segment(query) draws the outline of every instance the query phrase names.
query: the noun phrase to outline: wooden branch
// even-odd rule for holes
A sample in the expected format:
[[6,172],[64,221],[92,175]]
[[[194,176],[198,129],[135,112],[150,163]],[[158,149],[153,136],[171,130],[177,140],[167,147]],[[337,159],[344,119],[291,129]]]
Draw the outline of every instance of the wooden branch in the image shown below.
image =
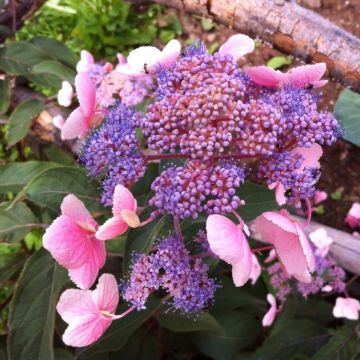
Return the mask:
[[157,3],[177,8],[182,11],[193,13],[212,18],[214,20],[238,31],[263,40],[272,44],[276,48],[286,53],[291,54],[308,62],[326,62],[329,76],[350,87],[355,91],[360,92],[360,39],[313,12],[298,5],[294,1],[290,2],[283,0],[127,0],[135,4],[142,4]]
[[23,26],[25,20],[32,16],[45,2],[47,0],[23,0],[18,2],[15,0],[10,0],[6,8],[0,10],[0,24],[8,28],[9,32],[5,33],[0,33],[0,43],[3,43],[8,36],[14,33]]
[[[309,226],[304,231],[308,234],[320,228],[324,228],[328,234],[334,241],[330,247],[330,252],[338,264],[347,270],[355,274],[360,275],[360,239],[357,238],[348,233],[315,222],[311,222]],[[250,226],[252,233],[252,237],[260,242],[264,242],[254,226],[253,222]],[[300,222],[304,222],[304,219],[294,216],[295,219]]]

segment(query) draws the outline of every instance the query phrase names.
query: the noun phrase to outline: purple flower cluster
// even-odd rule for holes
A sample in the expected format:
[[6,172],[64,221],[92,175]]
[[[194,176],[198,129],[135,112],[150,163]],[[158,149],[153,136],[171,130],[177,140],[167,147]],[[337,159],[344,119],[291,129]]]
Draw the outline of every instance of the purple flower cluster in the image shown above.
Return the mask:
[[331,145],[339,135],[339,124],[331,113],[317,111],[317,98],[312,91],[288,86],[276,89],[262,87],[250,82],[246,74],[240,69],[230,56],[224,56],[217,53],[209,55],[202,46],[197,45],[186,49],[183,57],[168,71],[162,69],[158,71],[158,86],[155,92],[156,100],[149,108],[142,124],[145,135],[148,139],[148,147],[161,153],[174,153],[178,151],[183,154],[187,154],[193,158],[206,160],[224,154],[236,154],[244,156],[270,156],[279,150],[298,147],[309,147],[315,143]]
[[169,213],[180,219],[190,217],[197,219],[200,213],[205,212],[209,214],[231,212],[237,208],[242,204],[240,198],[236,195],[236,191],[244,181],[245,176],[245,172],[243,168],[235,163],[230,162],[212,166],[203,162],[191,160],[183,167],[172,167],[162,172],[160,176],[153,181],[152,188],[154,192],[154,196],[149,200],[149,204],[157,208],[159,213]]
[[175,309],[187,314],[195,314],[212,304],[215,292],[218,287],[214,280],[207,276],[208,266],[202,262],[199,258],[192,260],[182,241],[176,237],[170,236],[159,243],[154,253],[150,255],[142,255],[135,257],[133,263],[129,280],[122,285],[122,291],[124,299],[129,302],[138,309],[143,309],[149,294],[161,287],[168,292],[172,299],[167,302]]
[[80,157],[80,161],[86,168],[89,172],[91,176],[104,176],[103,187],[102,202],[107,205],[112,205],[112,200],[113,192],[117,184],[121,184],[129,187],[139,179],[145,173],[145,165],[139,150],[134,128],[139,121],[139,115],[132,110],[119,103],[109,111],[104,122],[99,128],[94,130],[88,137],[84,146]]
[[298,204],[300,199],[301,200],[312,197],[315,190],[314,186],[320,177],[320,172],[318,168],[306,167],[302,170],[302,165],[304,158],[300,153],[284,151],[275,153],[271,156],[266,158],[259,164],[258,175],[261,178],[265,178],[268,186],[278,182],[281,183],[286,192],[286,196],[289,203],[293,203]]
[[277,298],[282,302],[284,302],[289,294],[295,292],[299,293],[306,299],[311,294],[315,294],[321,291],[323,287],[327,285],[331,287],[332,291],[339,293],[343,292],[346,286],[344,281],[345,279],[345,273],[343,269],[336,264],[332,257],[328,255],[327,257],[315,256],[316,266],[311,283],[305,283],[291,279],[287,275],[279,262],[274,263],[273,265],[269,266],[267,270],[270,276],[270,284],[275,289]]
[[343,292],[346,286],[344,281],[345,279],[345,273],[343,269],[337,265],[331,256],[327,256],[324,258],[316,255],[316,266],[314,275],[313,280],[310,284],[299,282],[297,284],[297,289],[305,299],[308,295],[317,293],[326,285],[331,286],[332,290],[339,293]]

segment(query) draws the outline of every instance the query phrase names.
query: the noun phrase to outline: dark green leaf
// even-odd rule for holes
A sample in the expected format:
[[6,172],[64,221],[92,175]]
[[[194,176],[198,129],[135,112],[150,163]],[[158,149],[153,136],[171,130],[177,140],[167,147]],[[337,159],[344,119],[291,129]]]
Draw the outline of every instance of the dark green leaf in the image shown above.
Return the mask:
[[69,194],[73,194],[83,201],[90,211],[94,211],[102,209],[99,200],[95,184],[91,182],[84,169],[76,167],[60,166],[44,171],[34,178],[28,184],[24,189],[24,192],[30,201],[48,208],[56,212],[59,212],[59,207],[64,197]]
[[346,89],[340,94],[335,106],[335,116],[339,119],[343,129],[345,130],[343,135],[344,139],[354,144],[355,145],[360,146],[360,95],[350,90]]
[[32,69],[32,72],[37,75],[39,74],[44,75],[51,75],[55,77],[56,81],[54,81],[54,87],[60,87],[63,80],[65,80],[71,83],[74,83],[75,71],[67,66],[60,63],[60,62],[52,60],[45,60],[35,65]]
[[333,322],[334,318],[332,312],[333,306],[330,302],[318,299],[308,299],[305,301],[299,301],[297,307],[297,311],[295,317],[301,319],[307,319],[315,321],[324,325],[328,325],[329,323]]
[[293,319],[296,313],[298,307],[298,303],[299,303],[297,299],[290,297],[289,296],[286,300],[283,310],[280,313],[276,318],[275,322],[271,330],[270,336],[272,336],[279,332],[285,328],[289,322]]
[[205,354],[216,360],[231,360],[238,351],[253,345],[260,333],[261,327],[258,321],[245,312],[236,311],[216,317],[223,330],[222,332],[214,334],[206,334],[202,333],[193,335],[194,342],[199,349]]
[[166,215],[156,219],[144,227],[129,230],[125,248],[124,268],[125,272],[128,270],[132,260],[132,253],[148,253],[151,249],[153,244],[166,222]]
[[23,139],[27,134],[30,127],[32,121],[44,108],[44,104],[40,100],[36,99],[30,99],[20,104],[12,113],[9,119],[9,132],[7,137],[8,145],[11,146]]
[[23,266],[25,262],[26,258],[24,255],[17,253],[12,253],[8,254],[0,254],[0,287],[2,287],[5,282],[6,282],[14,276]]
[[157,315],[156,318],[160,325],[172,331],[177,332],[183,333],[190,332],[214,332],[221,333],[222,329],[218,322],[212,315],[208,313],[204,313],[196,319],[192,319],[187,317],[182,314],[171,312],[164,312]]
[[[97,355],[95,359],[102,359],[98,354],[103,352],[120,350],[128,341],[132,335],[139,327],[159,310],[161,306],[161,303],[159,299],[152,299],[147,302],[147,309],[133,312],[121,319],[114,321],[102,337],[94,344],[78,351],[79,358],[86,360]],[[120,313],[126,310],[127,306],[121,306],[116,313]]]
[[71,50],[63,43],[50,38],[44,37],[36,37],[31,40],[31,43],[39,48],[46,53],[49,58],[56,60],[72,68],[75,68],[77,60],[75,56]]
[[212,312],[219,314],[235,309],[246,309],[256,314],[260,312],[264,314],[267,309],[267,302],[263,299],[252,294],[247,288],[243,287],[235,287],[232,280],[227,277],[219,277],[219,282],[222,286],[215,292],[215,303]]
[[32,66],[36,65],[39,62],[49,59],[48,55],[36,46],[30,43],[23,41],[7,43],[0,51],[0,69],[9,74],[14,75],[24,75],[28,74],[31,70]]
[[74,355],[71,353],[63,349],[54,349],[54,352],[55,360],[74,360]]
[[30,232],[33,228],[38,226],[38,221],[34,215],[24,202],[19,202],[9,209],[5,210],[0,208],[0,240],[8,242],[14,242],[22,240],[28,232]]
[[55,315],[55,306],[57,301],[58,293],[67,281],[66,271],[58,266],[46,250],[40,250],[31,257],[26,263],[18,281],[10,307],[9,322],[8,351],[10,360],[27,360],[31,359],[42,360],[54,360],[53,342]]
[[262,345],[253,354],[250,359],[253,360],[287,360],[291,359],[296,355],[302,355],[311,356],[327,341],[329,336],[327,332],[326,328],[314,322],[307,320],[293,320],[284,328],[273,336],[267,338]]
[[320,349],[310,360],[358,360],[360,357],[360,338],[356,330],[349,327],[343,327],[343,328],[336,330],[334,334],[329,341],[329,342],[322,347]]
[[69,154],[61,149],[61,148],[55,145],[49,145],[51,146],[47,147],[43,150],[48,160],[53,162],[56,163],[64,165],[75,165],[76,163],[73,157]]
[[11,192],[15,193],[20,192],[23,188],[30,180],[43,171],[53,167],[59,166],[58,164],[50,162],[30,161],[24,163],[18,162],[11,163],[4,166],[0,167],[0,193]]
[[10,104],[10,84],[7,78],[3,80],[0,80],[0,114],[4,114],[7,110]]
[[240,188],[237,194],[243,200],[245,200],[245,206],[241,206],[237,211],[243,219],[245,221],[250,221],[254,219],[262,213],[266,211],[273,210],[279,208],[275,200],[274,192],[270,190],[263,186],[249,182],[245,182]]

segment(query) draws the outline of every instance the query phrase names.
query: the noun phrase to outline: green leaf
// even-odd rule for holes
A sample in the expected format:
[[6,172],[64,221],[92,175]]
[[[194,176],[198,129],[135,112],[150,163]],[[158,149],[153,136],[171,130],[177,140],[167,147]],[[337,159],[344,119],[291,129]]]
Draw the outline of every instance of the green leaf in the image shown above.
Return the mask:
[[219,277],[219,282],[222,286],[215,292],[215,302],[212,311],[220,314],[230,310],[237,309],[245,309],[250,312],[257,314],[260,312],[264,314],[267,309],[267,302],[263,299],[252,294],[247,288],[243,287],[235,287],[231,278],[225,277]]
[[238,351],[253,345],[255,342],[260,332],[261,328],[260,324],[250,315],[245,312],[235,311],[218,316],[217,319],[223,330],[224,331],[213,334],[206,334],[202,333],[193,335],[193,340],[196,345],[203,353],[216,360],[231,360]]
[[10,84],[7,78],[3,80],[0,80],[0,114],[4,114],[7,110],[10,104]]
[[342,128],[344,129],[343,138],[348,141],[355,145],[360,146],[360,95],[350,90],[346,89],[340,94],[335,106],[335,115],[340,121]]
[[286,300],[283,310],[280,313],[276,318],[274,325],[272,326],[270,336],[272,336],[284,329],[288,324],[294,317],[296,313],[298,306],[299,302],[294,298],[289,296]]
[[13,42],[7,44],[2,48],[0,50],[0,69],[9,74],[14,75],[24,75],[28,74],[33,66],[42,61],[49,59],[48,55],[36,46],[27,42],[23,41]]
[[60,62],[52,60],[45,60],[35,65],[32,69],[32,72],[37,75],[40,74],[46,76],[47,74],[51,76],[49,81],[53,81],[53,87],[60,87],[63,80],[65,80],[71,83],[74,83],[75,71],[67,66],[60,63]]
[[295,317],[301,319],[307,319],[312,320],[324,325],[327,325],[333,322],[334,318],[332,313],[333,305],[329,302],[324,300],[316,299],[308,299],[305,301],[298,301],[297,309]]
[[60,204],[65,196],[71,193],[78,197],[83,202],[90,211],[94,211],[103,209],[99,201],[98,195],[95,183],[91,182],[84,169],[76,167],[64,166],[58,166],[44,171],[31,180],[23,190],[29,200],[41,206],[44,206],[58,213]]
[[283,56],[276,56],[272,58],[267,62],[267,66],[272,68],[274,69],[278,69],[286,65],[290,65],[292,62],[292,57],[290,56],[287,57]]
[[262,214],[263,212],[273,210],[279,208],[275,200],[274,192],[270,190],[263,186],[249,182],[245,182],[240,188],[237,194],[242,200],[245,200],[245,206],[239,207],[237,211],[240,215],[244,221],[250,221],[254,219],[258,216]]
[[28,232],[30,232],[33,228],[38,226],[38,221],[34,215],[24,202],[19,202],[9,209],[5,210],[0,208],[0,240],[8,242],[14,242],[22,240]]
[[316,353],[311,359],[312,360],[356,360],[360,358],[360,338],[355,329],[348,327],[343,327],[343,328],[336,330],[334,334],[329,341],[322,347]]
[[11,192],[15,193],[20,192],[23,188],[30,180],[43,171],[60,165],[51,162],[29,161],[24,163],[18,162],[11,163],[4,166],[0,167],[0,193]]
[[19,253],[1,254],[0,252],[0,287],[1,287],[17,273],[23,266],[25,262],[26,258],[26,257]]
[[27,360],[31,359],[42,360],[54,360],[53,340],[55,317],[55,308],[59,292],[66,282],[68,278],[65,270],[59,267],[47,251],[41,250],[32,256],[25,265],[18,281],[10,307],[9,320],[8,353],[10,360]]
[[73,156],[70,156],[70,154],[64,151],[59,147],[53,144],[48,147],[44,148],[43,150],[48,160],[53,162],[56,163],[69,166],[74,165],[76,165],[76,161],[74,160]]
[[299,356],[300,355],[311,356],[327,341],[329,336],[326,328],[310,320],[293,320],[287,324],[284,328],[273,336],[267,338],[264,342],[253,354],[250,358],[252,360],[287,360],[292,359],[295,355]]
[[129,268],[132,261],[132,253],[148,253],[151,249],[156,238],[160,233],[166,222],[166,216],[161,217],[156,219],[144,227],[133,229],[129,231],[125,247],[124,262],[124,267],[125,273]]
[[30,127],[32,121],[44,108],[44,103],[37,99],[30,99],[20,104],[12,113],[9,119],[9,132],[7,137],[8,145],[11,146],[15,144],[24,138],[27,134]]
[[43,37],[36,37],[31,40],[31,43],[41,49],[45,53],[46,53],[49,58],[56,60],[74,69],[77,63],[77,59],[73,52],[63,43],[51,38]]
[[[158,299],[151,299],[146,303],[147,309],[133,312],[123,318],[120,319],[113,322],[110,327],[100,339],[94,344],[88,347],[79,350],[78,357],[82,360],[87,360],[92,357],[96,359],[100,359],[99,354],[103,352],[120,350],[124,346],[139,327],[159,310],[161,306],[161,301]],[[117,313],[120,313],[126,310],[127,306],[123,305],[118,309]]]
[[156,319],[160,324],[162,326],[172,331],[181,333],[192,332],[214,332],[221,333],[222,329],[218,322],[212,315],[208,313],[204,313],[196,319],[192,319],[180,314],[173,312],[164,312],[157,315]]

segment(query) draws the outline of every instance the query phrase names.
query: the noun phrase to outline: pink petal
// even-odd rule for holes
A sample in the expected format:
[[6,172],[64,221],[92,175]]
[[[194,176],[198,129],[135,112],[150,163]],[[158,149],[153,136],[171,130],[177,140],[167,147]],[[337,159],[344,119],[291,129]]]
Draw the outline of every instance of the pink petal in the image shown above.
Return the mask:
[[45,249],[47,249],[59,264],[67,268],[75,268],[83,265],[87,258],[88,249],[90,240],[93,235],[89,234],[84,230],[72,219],[66,216],[62,215],[54,220],[52,224],[47,228],[43,238],[43,245]]
[[125,57],[120,53],[117,53],[118,66],[119,65],[127,64],[125,63],[127,62]]
[[353,236],[360,239],[360,233],[356,231],[355,230],[352,234]]
[[86,316],[80,317],[71,322],[63,335],[63,341],[66,345],[76,347],[82,347],[87,346],[97,341],[103,334],[111,324],[112,320],[103,316],[97,315],[88,315]]
[[285,192],[286,192],[284,187],[283,186],[280,182],[276,182],[275,191],[275,198],[277,203],[281,206],[286,204],[286,200]]
[[65,122],[64,118],[60,115],[57,115],[53,117],[52,121],[55,127],[59,129],[60,130],[61,130],[65,123]]
[[79,107],[72,111],[66,121],[61,130],[61,136],[63,140],[76,139],[74,138],[81,137],[86,134],[89,128],[89,125],[85,116],[80,107]]
[[61,206],[61,210],[62,214],[69,217],[75,221],[79,221],[90,224],[95,227],[97,227],[97,223],[92,217],[90,213],[86,208],[82,201],[78,199],[75,195],[69,193],[63,200]]
[[114,276],[110,274],[102,274],[98,281],[98,284],[96,288],[92,293],[92,298],[98,309],[101,310],[106,311],[110,313],[115,313],[119,300],[119,290],[117,282]]
[[92,237],[88,244],[87,251],[85,255],[85,260],[82,266],[75,268],[69,269],[69,275],[71,279],[79,288],[84,289],[88,289],[92,286],[96,279],[100,268],[104,266],[106,258],[106,253],[105,246],[103,242],[95,239],[95,237]]
[[353,203],[350,209],[347,214],[345,221],[351,228],[355,228],[359,226],[360,226],[360,203]]
[[264,86],[271,87],[277,87],[282,84],[281,83],[285,81],[286,77],[283,73],[277,70],[275,70],[269,67],[264,66],[260,66],[258,67],[252,67],[248,68],[245,70],[251,80],[257,84]]
[[276,316],[277,310],[276,305],[276,301],[275,297],[271,294],[267,294],[267,299],[271,306],[267,313],[265,315],[262,320],[262,324],[264,327],[271,326]]
[[108,73],[109,73],[113,70],[113,66],[112,64],[107,62],[103,67],[104,71]]
[[120,184],[115,187],[113,198],[113,212],[114,216],[121,215],[122,210],[127,209],[136,212],[137,208],[137,202],[136,200],[132,194],[127,188]]
[[319,168],[320,166],[319,160],[321,157],[323,153],[323,151],[320,145],[315,143],[311,147],[307,148],[303,147],[299,147],[294,149],[293,152],[301,154],[304,158],[304,160],[301,166],[301,170],[305,168],[306,166],[311,167]]
[[252,253],[248,243],[245,237],[244,238],[242,242],[243,248],[243,256],[236,263],[232,265],[232,276],[235,286],[239,287],[244,285],[249,279],[251,275],[252,265]]
[[[167,43],[167,44],[162,51],[159,61],[159,64],[166,68],[170,68],[176,61],[180,55],[181,49],[181,45],[179,41],[177,40],[172,40]],[[152,70],[151,67],[150,70]]]
[[359,320],[360,303],[357,299],[351,298],[347,298],[337,297],[335,306],[333,310],[333,315],[338,318],[346,318],[352,320]]
[[87,73],[79,73],[75,78],[75,84],[77,95],[81,109],[84,114],[86,118],[90,118],[93,114],[95,110],[96,104],[96,88],[92,81],[90,77]]
[[148,75],[144,73],[144,70],[140,71],[137,70],[133,68],[127,63],[118,65],[117,64],[116,71],[123,75],[126,75],[132,77],[143,77]]
[[328,196],[327,192],[323,191],[316,190],[314,194],[313,199],[314,205],[317,205],[322,202],[326,200]]
[[309,243],[304,233],[299,225],[286,216],[279,212],[265,212],[255,220],[255,226],[265,241],[273,244],[280,260],[288,273],[300,281],[307,283],[311,281],[311,276],[309,271],[313,271],[315,266],[315,260]]
[[310,233],[309,234],[309,238],[311,242],[315,245],[317,249],[316,248],[315,254],[319,256],[324,257],[327,255],[330,248],[330,246],[333,242],[333,238],[329,237],[325,229],[324,228],[320,228]]
[[77,64],[76,68],[77,72],[84,72],[89,71],[91,67],[94,63],[94,59],[91,53],[85,50],[82,50],[81,53],[81,59]]
[[264,260],[265,263],[269,263],[273,261],[276,257],[277,256],[276,253],[275,249],[271,249],[273,250],[270,250],[268,257]]
[[244,247],[243,243],[247,242],[240,226],[235,224],[230,220],[223,216],[217,214],[208,216],[206,223],[207,237],[211,251],[229,264],[235,264],[244,256]]
[[319,88],[325,86],[328,82],[328,80],[318,80],[320,81],[315,81],[313,84],[314,88]]
[[73,94],[73,90],[71,85],[69,82],[65,81],[62,82],[62,87],[59,91],[57,96],[58,102],[61,106],[67,107],[71,105],[72,101]]
[[112,239],[126,232],[128,228],[128,226],[124,221],[121,216],[116,216],[109,219],[102,225],[101,225],[96,233],[96,238],[103,241]]
[[93,300],[91,295],[91,291],[85,291],[77,289],[67,289],[61,295],[56,307],[57,311],[65,322],[69,323],[76,319],[76,318],[93,314],[94,315],[98,315],[98,309],[95,304]]
[[242,34],[237,34],[232,36],[220,47],[219,52],[222,55],[231,55],[236,62],[243,56],[255,50],[255,41],[246,35]]
[[255,254],[252,254],[252,263],[250,275],[251,283],[254,285],[257,281],[261,274],[261,267],[257,258]]
[[308,85],[318,81],[324,74],[326,70],[326,63],[317,63],[319,64],[301,66],[291,69],[287,74],[288,81],[294,86],[300,88],[304,88]]

